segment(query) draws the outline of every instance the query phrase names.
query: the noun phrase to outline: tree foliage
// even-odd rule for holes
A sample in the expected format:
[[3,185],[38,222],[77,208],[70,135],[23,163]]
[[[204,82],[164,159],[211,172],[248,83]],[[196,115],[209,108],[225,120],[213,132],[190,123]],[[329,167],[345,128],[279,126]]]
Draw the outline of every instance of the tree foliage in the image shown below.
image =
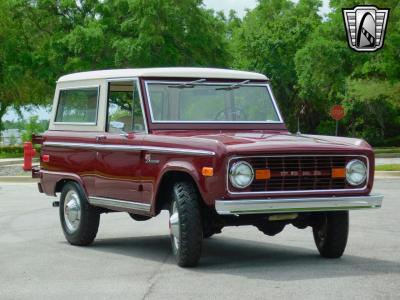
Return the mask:
[[290,128],[295,130],[298,113],[303,106],[306,112],[301,121],[303,131],[330,134],[334,133],[335,123],[329,116],[330,107],[335,104],[344,104],[347,114],[342,126],[342,134],[363,137],[373,144],[381,145],[399,142],[400,91],[398,87],[400,80],[400,6],[398,0],[379,0],[374,2],[379,8],[391,8],[384,48],[374,53],[357,53],[348,47],[343,23],[342,8],[351,8],[362,3],[351,0],[332,0],[330,3],[332,10],[323,20],[317,13],[321,3],[314,0],[303,0],[294,5],[291,1],[269,0],[260,0],[258,6],[246,15],[241,26],[235,29],[231,41],[234,46],[234,66],[262,72],[269,76]]

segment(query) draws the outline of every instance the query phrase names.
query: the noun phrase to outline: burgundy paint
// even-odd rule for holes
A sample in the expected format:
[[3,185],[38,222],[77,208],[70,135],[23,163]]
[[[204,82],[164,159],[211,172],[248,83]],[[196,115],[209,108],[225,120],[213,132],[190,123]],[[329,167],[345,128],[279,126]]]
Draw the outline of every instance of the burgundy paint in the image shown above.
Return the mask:
[[[213,207],[216,199],[254,199],[270,197],[262,194],[248,194],[232,195],[227,192],[226,182],[227,164],[230,158],[235,156],[312,154],[353,155],[366,155],[370,163],[370,172],[367,187],[364,191],[351,191],[290,194],[283,192],[272,197],[328,196],[333,195],[368,195],[372,189],[374,173],[374,155],[370,146],[364,142],[356,146],[353,139],[334,137],[324,137],[314,138],[291,135],[283,124],[258,124],[254,125],[222,124],[151,124],[149,116],[148,106],[143,79],[141,85],[149,134],[134,134],[127,137],[101,132],[47,131],[43,136],[43,141],[85,143],[115,144],[119,145],[148,146],[210,151],[215,152],[215,156],[200,156],[143,151],[139,152],[62,148],[43,145],[41,155],[50,155],[50,162],[41,162],[42,173],[41,184],[44,192],[49,195],[54,195],[57,182],[67,179],[79,181],[88,196],[98,196],[151,204],[154,215],[156,194],[163,176],[170,171],[184,172],[191,176],[196,183],[206,205]],[[204,177],[201,173],[202,167],[214,167],[214,177]],[[146,154],[150,154],[151,160],[159,160],[158,164],[145,162]],[[96,141],[98,135],[105,135],[103,139]],[[62,172],[59,175],[51,172]]]

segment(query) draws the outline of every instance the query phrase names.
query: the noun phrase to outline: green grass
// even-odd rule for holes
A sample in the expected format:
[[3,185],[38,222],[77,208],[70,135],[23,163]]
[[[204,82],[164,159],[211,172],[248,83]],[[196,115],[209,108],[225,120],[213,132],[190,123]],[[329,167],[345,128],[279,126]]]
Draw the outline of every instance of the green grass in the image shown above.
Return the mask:
[[13,158],[23,158],[23,154],[17,153],[0,153],[0,159]]
[[400,147],[383,147],[381,148],[374,148],[375,155],[376,154],[380,154],[395,153],[399,153],[400,155]]
[[386,165],[380,165],[376,166],[375,170],[378,171],[400,171],[400,164],[388,164]]

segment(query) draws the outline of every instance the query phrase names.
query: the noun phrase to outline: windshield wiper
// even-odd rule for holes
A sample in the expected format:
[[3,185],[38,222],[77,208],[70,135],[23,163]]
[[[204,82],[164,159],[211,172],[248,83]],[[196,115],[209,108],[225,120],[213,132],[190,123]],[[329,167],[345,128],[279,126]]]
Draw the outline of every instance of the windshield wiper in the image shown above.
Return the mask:
[[181,83],[183,84],[171,85],[167,87],[174,88],[181,88],[179,89],[188,88],[193,88],[195,85],[206,81],[206,79],[198,79],[200,80],[196,80],[191,82]]
[[237,83],[231,85],[226,87],[216,88],[216,90],[231,90],[238,89],[242,86],[245,85],[251,81],[249,80],[245,80],[245,81]]

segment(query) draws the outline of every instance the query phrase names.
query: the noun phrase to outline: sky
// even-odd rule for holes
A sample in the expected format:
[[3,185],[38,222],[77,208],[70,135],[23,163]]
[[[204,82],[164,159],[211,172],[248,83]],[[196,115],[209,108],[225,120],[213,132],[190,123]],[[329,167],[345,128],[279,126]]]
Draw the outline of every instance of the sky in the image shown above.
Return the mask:
[[[227,16],[229,12],[232,9],[236,11],[237,11],[238,16],[242,18],[245,14],[246,9],[252,9],[256,6],[258,1],[256,0],[203,0],[204,3],[206,7],[210,8],[216,11],[224,11]],[[322,13],[326,13],[329,12],[329,0],[323,0],[323,6],[321,10]],[[298,2],[299,1],[293,0],[294,2]]]
[[[233,9],[237,12],[238,16],[242,18],[245,14],[247,9],[253,9],[257,4],[258,0],[203,0],[206,7],[212,9],[216,11],[224,11],[225,14],[228,15],[229,11]],[[39,119],[48,119],[49,115],[48,109],[35,109],[29,112],[25,111],[23,114],[25,119],[32,115],[39,115]],[[4,116],[4,120],[11,120],[18,119],[17,115],[10,109],[7,114]],[[324,14],[329,12],[329,0],[323,0],[323,6],[320,13]],[[297,2],[297,0],[292,1]]]

